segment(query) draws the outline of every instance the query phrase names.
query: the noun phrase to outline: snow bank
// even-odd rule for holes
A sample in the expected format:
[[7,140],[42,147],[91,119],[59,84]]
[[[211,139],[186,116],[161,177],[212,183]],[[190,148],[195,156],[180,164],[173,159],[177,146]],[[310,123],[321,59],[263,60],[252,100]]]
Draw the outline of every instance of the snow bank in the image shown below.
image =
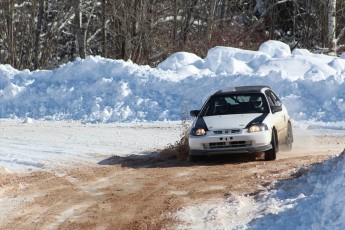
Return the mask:
[[265,53],[271,57],[272,58],[281,58],[286,57],[291,55],[290,47],[286,44],[279,41],[272,41],[272,40],[264,43],[259,47],[259,51]]
[[345,151],[340,156],[332,158],[322,164],[314,165],[308,173],[297,179],[284,181],[279,182],[269,194],[260,201],[257,205],[262,207],[261,217],[254,220],[249,224],[249,229],[343,229],[345,225],[345,213],[344,211],[345,197],[340,195],[345,193],[345,182],[344,178],[345,168]]
[[345,59],[317,54],[313,54],[306,50],[295,50],[291,53],[289,48],[286,44],[275,41],[267,41],[261,45],[259,51],[251,51],[228,47],[215,47],[209,50],[207,56],[203,59],[191,53],[182,52],[174,54],[154,68],[136,65],[129,61],[113,60],[91,56],[83,60],[79,59],[72,63],[68,63],[52,71],[18,71],[7,65],[0,65],[0,118],[28,118],[54,120],[82,120],[88,122],[121,122],[178,120],[185,116],[190,109],[198,109],[210,94],[221,88],[242,85],[269,85],[279,94],[289,110],[293,119],[298,120],[312,120],[328,122],[344,121],[345,106],[343,101],[345,89],[344,81]]
[[223,201],[217,200],[213,200],[198,205],[185,207],[177,212],[175,217],[182,221],[177,229],[269,229],[343,229],[345,225],[345,213],[344,211],[345,199],[342,195],[345,191],[345,182],[344,178],[345,168],[345,151],[343,153],[322,163],[314,165],[305,173],[301,177],[289,180],[282,180],[273,185],[270,189],[266,191],[262,190],[259,194],[251,195],[245,195],[231,194]]

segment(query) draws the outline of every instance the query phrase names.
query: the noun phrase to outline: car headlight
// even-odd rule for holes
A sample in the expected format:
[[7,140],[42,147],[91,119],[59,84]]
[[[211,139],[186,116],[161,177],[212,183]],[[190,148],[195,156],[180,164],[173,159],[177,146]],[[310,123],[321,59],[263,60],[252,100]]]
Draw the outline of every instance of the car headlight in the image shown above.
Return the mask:
[[261,123],[259,124],[253,124],[248,128],[248,132],[252,133],[253,132],[258,132],[268,130],[268,128],[266,124]]
[[206,132],[204,128],[193,128],[191,131],[191,135],[197,136],[201,136],[206,135]]

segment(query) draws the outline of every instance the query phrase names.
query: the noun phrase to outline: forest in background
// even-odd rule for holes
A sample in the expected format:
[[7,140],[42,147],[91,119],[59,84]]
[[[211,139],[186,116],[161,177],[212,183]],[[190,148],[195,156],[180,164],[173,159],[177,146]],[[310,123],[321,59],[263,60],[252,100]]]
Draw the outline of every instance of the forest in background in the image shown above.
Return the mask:
[[17,69],[52,69],[69,61],[74,61],[77,57],[84,58],[88,55],[99,55],[106,58],[131,60],[135,63],[155,66],[171,54],[180,51],[192,52],[204,58],[210,48],[216,46],[229,46],[252,50],[257,50],[260,44],[268,39],[280,40],[290,45],[291,49],[297,48],[304,48],[317,52],[328,52],[339,53],[343,51],[345,24],[345,1],[326,0],[176,0],[31,0],[0,0],[0,64],[9,64]]

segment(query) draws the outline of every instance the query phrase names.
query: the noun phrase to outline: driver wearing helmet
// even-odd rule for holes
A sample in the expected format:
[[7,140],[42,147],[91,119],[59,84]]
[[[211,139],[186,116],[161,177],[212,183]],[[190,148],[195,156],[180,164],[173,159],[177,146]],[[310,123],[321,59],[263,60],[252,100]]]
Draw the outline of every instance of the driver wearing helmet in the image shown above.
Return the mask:
[[256,112],[263,112],[263,110],[264,110],[262,97],[258,95],[254,95],[250,97],[250,101],[251,109],[255,111]]
[[229,111],[228,104],[224,98],[219,98],[215,100],[215,107],[216,115],[223,115],[228,113]]

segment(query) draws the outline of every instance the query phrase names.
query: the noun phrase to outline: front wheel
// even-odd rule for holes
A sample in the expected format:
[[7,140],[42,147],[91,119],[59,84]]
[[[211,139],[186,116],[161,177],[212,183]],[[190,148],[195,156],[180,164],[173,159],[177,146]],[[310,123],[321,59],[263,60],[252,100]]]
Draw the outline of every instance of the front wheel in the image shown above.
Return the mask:
[[267,161],[271,161],[276,159],[276,154],[278,150],[277,147],[278,146],[276,134],[275,130],[272,131],[272,135],[271,142],[272,148],[266,151],[265,152],[265,160]]
[[196,163],[199,159],[201,157],[194,155],[189,155],[187,159],[188,162],[192,163]]

